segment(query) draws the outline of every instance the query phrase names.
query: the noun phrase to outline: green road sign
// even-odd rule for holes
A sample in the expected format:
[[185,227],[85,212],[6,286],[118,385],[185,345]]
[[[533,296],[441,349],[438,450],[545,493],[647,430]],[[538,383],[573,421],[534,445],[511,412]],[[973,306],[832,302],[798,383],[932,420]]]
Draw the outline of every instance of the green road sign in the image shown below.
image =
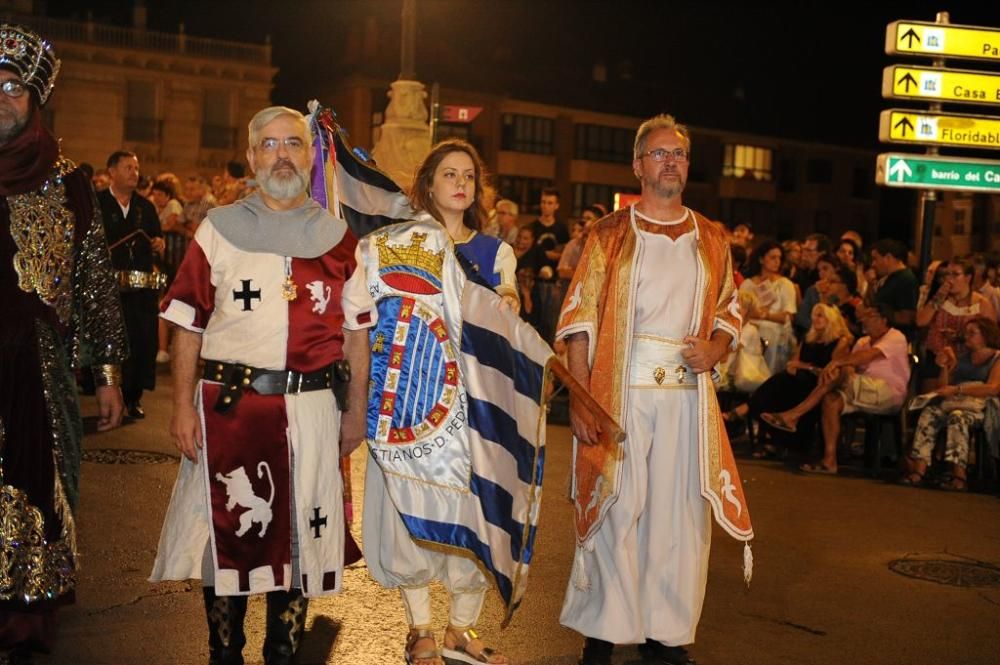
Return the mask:
[[971,159],[925,155],[886,153],[878,155],[876,178],[878,184],[893,187],[984,192],[991,193],[1000,193],[1000,161]]

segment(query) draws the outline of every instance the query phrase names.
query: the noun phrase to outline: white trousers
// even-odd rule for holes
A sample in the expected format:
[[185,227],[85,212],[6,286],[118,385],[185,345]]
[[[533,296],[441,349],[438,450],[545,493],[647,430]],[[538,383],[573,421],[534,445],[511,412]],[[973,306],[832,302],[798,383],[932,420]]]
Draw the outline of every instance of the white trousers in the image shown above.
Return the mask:
[[559,622],[584,635],[618,644],[641,643],[648,638],[672,646],[693,643],[705,596],[711,534],[710,505],[700,495],[697,443],[697,392],[694,388],[629,388],[624,467],[619,494],[600,527],[584,549],[578,549]]
[[367,461],[362,530],[364,555],[371,577],[386,588],[400,588],[409,626],[417,628],[432,628],[430,595],[428,585],[436,579],[444,585],[451,597],[449,624],[458,628],[472,627],[479,618],[488,582],[472,557],[423,547],[412,539],[386,489],[383,475],[377,463],[369,457]]

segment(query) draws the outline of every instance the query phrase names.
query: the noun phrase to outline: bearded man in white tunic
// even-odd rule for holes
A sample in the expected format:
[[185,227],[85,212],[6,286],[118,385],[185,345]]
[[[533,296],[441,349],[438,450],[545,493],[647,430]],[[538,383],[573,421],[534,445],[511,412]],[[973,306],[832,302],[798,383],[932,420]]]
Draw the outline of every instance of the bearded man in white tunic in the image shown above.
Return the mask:
[[[736,539],[749,541],[753,534],[739,477],[722,423],[713,382],[716,366],[734,346],[741,329],[730,257],[723,227],[684,206],[681,197],[686,182],[691,148],[688,129],[664,114],[645,121],[636,134],[633,169],[643,188],[640,202],[599,220],[589,237],[563,307],[557,337],[567,341],[569,369],[615,420],[625,425],[625,441],[609,443],[593,414],[571,398],[571,424],[575,438],[573,496],[576,507],[577,548],[560,622],[586,636],[581,665],[610,665],[614,644],[639,644],[644,663],[673,664],[692,663],[683,645],[693,642],[705,595],[713,509],[717,522]],[[744,568],[748,579],[752,560],[745,547]]]
[[310,173],[315,156],[306,119],[297,110],[273,106],[259,111],[249,123],[247,156],[260,190],[236,203],[211,209],[199,228],[161,305],[163,318],[176,327],[171,357],[175,396],[171,432],[183,457],[161,535],[151,581],[202,579],[211,665],[244,665],[244,622],[249,594],[267,594],[264,665],[288,665],[294,661],[305,626],[308,599],[340,592],[343,576],[345,535],[342,485],[338,460],[360,444],[364,431],[365,381],[350,383],[347,362],[363,376],[368,373],[366,336],[345,331],[340,295],[355,266],[356,239],[345,224],[309,196]]

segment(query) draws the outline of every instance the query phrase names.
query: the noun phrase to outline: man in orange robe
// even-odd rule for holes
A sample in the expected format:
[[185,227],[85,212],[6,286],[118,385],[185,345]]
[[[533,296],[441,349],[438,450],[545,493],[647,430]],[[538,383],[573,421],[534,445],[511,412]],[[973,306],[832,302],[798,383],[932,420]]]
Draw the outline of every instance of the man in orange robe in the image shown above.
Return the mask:
[[[740,322],[725,229],[681,204],[691,149],[688,129],[664,114],[645,121],[636,134],[633,167],[642,187],[640,202],[599,220],[589,237],[563,306],[556,338],[567,339],[569,369],[626,432],[623,442],[609,442],[592,413],[571,401],[571,424],[576,439],[573,494],[576,511],[577,549],[560,622],[587,637],[580,665],[609,665],[613,644],[638,643],[645,662],[671,665],[691,662],[683,645],[693,642],[704,599],[713,512],[717,523],[734,538],[748,542],[753,535],[746,502],[718,406],[713,381],[714,368],[738,341]],[[748,581],[752,562],[748,545],[744,551],[744,572]]]

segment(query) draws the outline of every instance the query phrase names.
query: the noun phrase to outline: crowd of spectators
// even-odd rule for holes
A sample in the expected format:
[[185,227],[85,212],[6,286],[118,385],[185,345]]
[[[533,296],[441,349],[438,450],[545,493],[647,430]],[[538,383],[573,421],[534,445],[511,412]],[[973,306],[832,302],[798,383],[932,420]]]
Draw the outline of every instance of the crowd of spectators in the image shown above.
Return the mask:
[[[916,431],[896,442],[902,483],[965,490],[965,468],[970,462],[970,442],[979,430],[988,444],[983,455],[994,463],[1000,438],[1000,352],[1000,332],[993,335],[1000,312],[999,257],[976,254],[932,262],[921,281],[916,275],[916,259],[903,243],[887,237],[865,246],[862,234],[850,229],[835,239],[817,233],[781,242],[756,237],[750,224],[739,223],[730,230],[732,257],[744,326],[738,350],[724,363],[721,390],[730,392],[724,417],[732,434],[750,433],[754,458],[799,458],[801,472],[833,475],[860,444],[842,440],[843,419],[853,413],[907,419],[911,425],[892,432]],[[607,211],[601,206],[589,206],[566,225],[556,220],[560,194],[549,188],[542,193],[539,220],[517,226],[518,205],[502,198],[495,205],[496,235],[514,242],[523,317],[552,343],[555,321],[589,230]],[[954,399],[960,385],[963,399]]]
[[[735,226],[731,238],[736,278],[741,290],[754,293],[753,305],[741,304],[745,322],[741,348],[727,368],[726,385],[735,395],[735,403],[724,415],[731,433],[750,432],[754,457],[806,457],[816,450],[816,458],[798,466],[805,473],[836,474],[852,443],[841,440],[843,417],[856,412],[916,420],[915,434],[898,441],[902,484],[965,490],[966,466],[971,463],[970,444],[979,431],[985,444],[977,463],[995,465],[1000,434],[1000,363],[995,363],[1000,338],[996,335],[1000,293],[997,284],[998,258],[979,254],[933,261],[921,282],[914,273],[915,257],[898,240],[881,239],[866,248],[859,233],[847,231],[835,242],[823,234],[812,234],[801,240],[757,241],[748,225]],[[742,359],[746,344],[766,358],[767,376],[753,363]]]
[[[866,247],[861,234],[850,229],[835,240],[817,233],[780,242],[756,237],[750,224],[736,223],[730,233],[734,274],[744,326],[738,350],[723,364],[721,389],[736,396],[724,417],[732,434],[752,433],[754,458],[819,455],[798,468],[807,473],[836,474],[848,445],[841,441],[841,418],[850,413],[899,414],[914,397],[915,440],[899,442],[903,454],[901,483],[914,485],[935,484],[946,489],[965,490],[965,468],[970,459],[970,441],[977,429],[984,432],[989,456],[996,458],[1000,429],[1000,335],[996,324],[1000,309],[999,258],[979,254],[932,261],[921,280],[914,274],[915,258],[899,240],[881,239]],[[494,200],[484,232],[498,237],[513,246],[522,317],[559,350],[553,336],[563,300],[592,226],[609,212],[602,204],[588,205],[568,223],[560,216],[561,198],[557,189],[547,188],[541,192],[538,218],[521,224],[518,204],[508,199]],[[241,163],[232,162],[210,181],[197,174],[182,181],[171,172],[140,180],[138,191],[155,203],[167,245],[158,268],[173,276],[199,223],[213,206],[232,203],[254,191]],[[93,174],[95,190],[107,189],[111,181],[106,169]],[[161,328],[158,362],[168,362],[166,330]],[[932,480],[933,460],[939,459],[944,472]]]

